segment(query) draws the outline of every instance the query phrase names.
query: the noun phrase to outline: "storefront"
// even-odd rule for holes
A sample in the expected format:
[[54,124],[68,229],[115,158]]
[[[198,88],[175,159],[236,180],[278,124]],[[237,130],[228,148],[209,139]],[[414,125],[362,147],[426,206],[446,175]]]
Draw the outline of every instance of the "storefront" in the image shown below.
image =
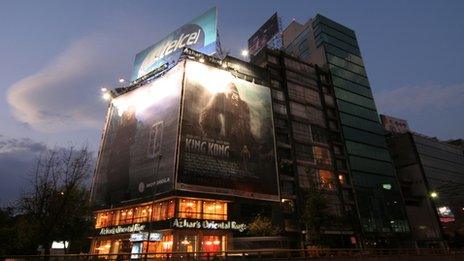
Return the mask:
[[93,239],[92,248],[92,253],[105,255],[112,254],[131,254],[131,258],[140,258],[139,254],[156,253],[160,256],[164,253],[180,252],[185,253],[202,252],[219,253],[230,249],[229,242],[233,232],[245,232],[246,224],[228,220],[228,202],[208,199],[186,198],[171,198],[166,200],[146,203],[122,208],[100,211],[96,213],[96,235]]

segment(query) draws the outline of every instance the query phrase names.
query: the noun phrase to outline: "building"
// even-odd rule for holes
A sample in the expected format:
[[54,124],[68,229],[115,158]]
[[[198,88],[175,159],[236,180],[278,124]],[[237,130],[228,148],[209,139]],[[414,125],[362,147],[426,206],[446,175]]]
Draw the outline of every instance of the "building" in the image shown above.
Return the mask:
[[[199,252],[221,252],[245,245],[248,223],[259,215],[265,216],[278,225],[280,221],[281,202],[275,155],[271,94],[266,70],[231,57],[219,59],[186,49],[176,65],[159,75],[123,89],[111,100],[92,189],[92,202],[95,208],[96,223],[92,246],[92,254],[131,254],[135,257],[144,253]],[[282,247],[288,247],[289,240],[281,239]]]
[[404,133],[391,133],[387,139],[404,195],[408,214],[411,223],[412,231],[419,247],[443,246],[445,238],[450,247],[462,247],[461,239],[464,234],[462,230],[464,223],[464,156],[462,148],[448,142],[443,141],[417,133],[408,132]]
[[320,244],[333,247],[359,247],[359,226],[353,194],[351,181],[347,171],[347,161],[344,150],[337,110],[335,103],[334,90],[329,80],[328,71],[307,63],[284,52],[264,48],[252,58],[251,62],[259,65],[269,71],[273,102],[278,163],[280,167],[279,172],[282,202],[291,205],[291,208],[282,208],[284,219],[284,229],[288,237],[300,237],[303,233],[307,233],[306,238],[302,237],[302,243],[311,244],[311,236],[302,223],[301,217],[308,190],[315,188],[318,192],[323,194],[329,203],[328,211],[333,218],[331,224],[325,224],[322,230],[322,239]]
[[410,230],[399,185],[395,174],[395,170],[387,147],[369,82],[364,66],[356,36],[354,31],[319,14],[302,25],[294,20],[283,32],[283,47],[286,52],[301,60],[318,66],[329,72],[328,80],[333,86],[333,93],[336,116],[339,120],[339,128],[342,138],[342,150],[346,156],[348,174],[352,182],[357,210],[361,225],[363,243],[364,247],[411,247]]

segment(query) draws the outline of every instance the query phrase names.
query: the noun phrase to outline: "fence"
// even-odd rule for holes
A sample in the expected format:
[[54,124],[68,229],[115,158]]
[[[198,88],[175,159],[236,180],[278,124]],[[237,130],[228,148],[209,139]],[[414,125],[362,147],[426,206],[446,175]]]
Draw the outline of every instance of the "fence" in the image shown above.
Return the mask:
[[[405,257],[405,260],[412,260],[412,257],[420,257],[420,261],[425,257],[437,257],[431,260],[464,260],[464,250],[458,251],[451,251],[444,249],[372,249],[368,250],[352,249],[265,249],[262,250],[234,250],[222,252],[194,252],[154,253],[132,254],[128,253],[122,254],[76,254],[41,256],[35,255],[2,256],[0,259],[7,261],[42,261],[57,261],[80,260],[84,261],[91,260],[138,260],[142,261],[149,260],[209,260],[213,261],[218,260],[303,260],[314,259],[323,260],[327,258],[344,260],[347,259],[359,259],[382,260],[375,258],[396,256],[397,257]],[[449,257],[452,259],[447,259],[442,257]]]

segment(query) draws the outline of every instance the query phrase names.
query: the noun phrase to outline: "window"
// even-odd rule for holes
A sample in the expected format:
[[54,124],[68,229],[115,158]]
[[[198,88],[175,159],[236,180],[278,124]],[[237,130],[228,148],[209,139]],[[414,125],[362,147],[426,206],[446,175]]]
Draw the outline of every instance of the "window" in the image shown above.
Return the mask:
[[311,130],[309,125],[296,122],[293,122],[292,125],[293,133],[293,137],[297,140],[305,142],[311,142]]
[[268,61],[274,64],[278,64],[279,63],[277,57],[276,57],[272,55],[268,55]]
[[290,71],[287,70],[286,72],[287,78],[288,79],[304,86],[317,86],[317,82],[313,78],[309,78],[306,76],[301,75],[297,73]]
[[334,153],[336,155],[343,155],[343,152],[341,146],[335,145],[331,146],[333,147]]
[[328,149],[316,146],[314,146],[314,157],[316,161],[316,163],[321,164],[327,165],[331,165],[331,158],[330,153]]
[[339,130],[339,127],[337,122],[333,120],[329,120],[328,122],[329,128],[330,130],[334,130],[335,131]]
[[151,205],[146,205],[144,206],[135,207],[134,223],[139,223],[148,222],[150,215],[151,210],[152,212]]
[[325,170],[319,170],[317,171],[318,175],[318,184],[320,189],[329,190],[334,190],[336,187],[335,180],[331,171]]
[[326,105],[329,106],[334,107],[335,105],[335,101],[333,97],[334,96],[327,95],[329,94],[324,94],[324,100]]
[[219,201],[198,200],[188,199],[181,199],[179,206],[179,217],[183,218],[200,219],[227,220],[227,203]]
[[276,141],[279,142],[286,144],[290,143],[289,142],[289,137],[287,133],[281,132],[276,132]]
[[274,88],[281,89],[281,83],[279,81],[272,79],[271,80],[271,86]]
[[175,205],[174,200],[170,200],[170,201],[159,202],[155,202],[153,206],[152,221],[166,220],[167,219],[174,217],[174,213]]
[[202,206],[201,201],[195,200],[185,199],[181,199],[179,203],[179,217],[182,218],[201,219],[201,208]]
[[281,101],[285,101],[285,97],[283,92],[281,91],[276,90],[272,89],[271,92],[272,90],[272,97],[276,100]]
[[292,114],[293,115],[309,121],[320,125],[325,126],[325,121],[324,116],[322,111],[316,108],[310,106],[306,106],[298,103],[292,102],[290,102],[290,110]]
[[300,144],[295,144],[295,149],[296,157],[298,160],[309,161],[314,161],[312,146]]
[[319,143],[326,144],[328,143],[327,130],[318,126],[314,125],[312,125],[311,128],[313,141]]
[[321,102],[319,94],[319,92],[315,90],[308,88],[304,87],[300,85],[289,82],[288,81],[287,87],[288,85],[288,91],[290,99],[304,103],[313,104],[311,105],[321,106]]
[[294,187],[293,182],[289,181],[282,181],[281,184],[282,191],[281,191],[283,195],[294,195]]
[[288,125],[287,120],[279,118],[275,118],[274,120],[274,124],[276,128],[282,128],[284,129],[288,127]]
[[[314,75],[315,73],[315,69],[312,67],[303,63],[293,60],[294,59],[285,58],[285,66],[295,71],[307,74],[311,74]],[[303,41],[302,44],[301,48],[299,48],[298,53],[302,54],[301,53],[306,51],[308,47],[307,44],[308,44],[307,41]]]
[[287,115],[287,111],[286,106],[278,103],[273,103],[274,107],[273,105],[274,109],[273,107],[275,113],[281,114],[283,115]]
[[227,218],[227,203],[223,202],[213,201],[203,201],[203,219],[224,220],[228,219]]
[[311,187],[311,180],[314,178],[315,174],[315,170],[306,166],[298,165],[297,168],[299,185],[302,189],[303,188],[307,189]]

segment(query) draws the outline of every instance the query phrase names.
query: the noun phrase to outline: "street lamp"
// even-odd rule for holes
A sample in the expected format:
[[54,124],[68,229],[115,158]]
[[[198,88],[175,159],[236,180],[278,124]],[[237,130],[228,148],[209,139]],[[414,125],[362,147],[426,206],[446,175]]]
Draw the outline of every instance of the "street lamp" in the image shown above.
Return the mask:
[[245,49],[244,48],[241,52],[241,55],[245,57],[248,57],[249,53],[249,51]]
[[437,198],[438,197],[438,193],[434,191],[430,193],[430,197],[433,198]]

